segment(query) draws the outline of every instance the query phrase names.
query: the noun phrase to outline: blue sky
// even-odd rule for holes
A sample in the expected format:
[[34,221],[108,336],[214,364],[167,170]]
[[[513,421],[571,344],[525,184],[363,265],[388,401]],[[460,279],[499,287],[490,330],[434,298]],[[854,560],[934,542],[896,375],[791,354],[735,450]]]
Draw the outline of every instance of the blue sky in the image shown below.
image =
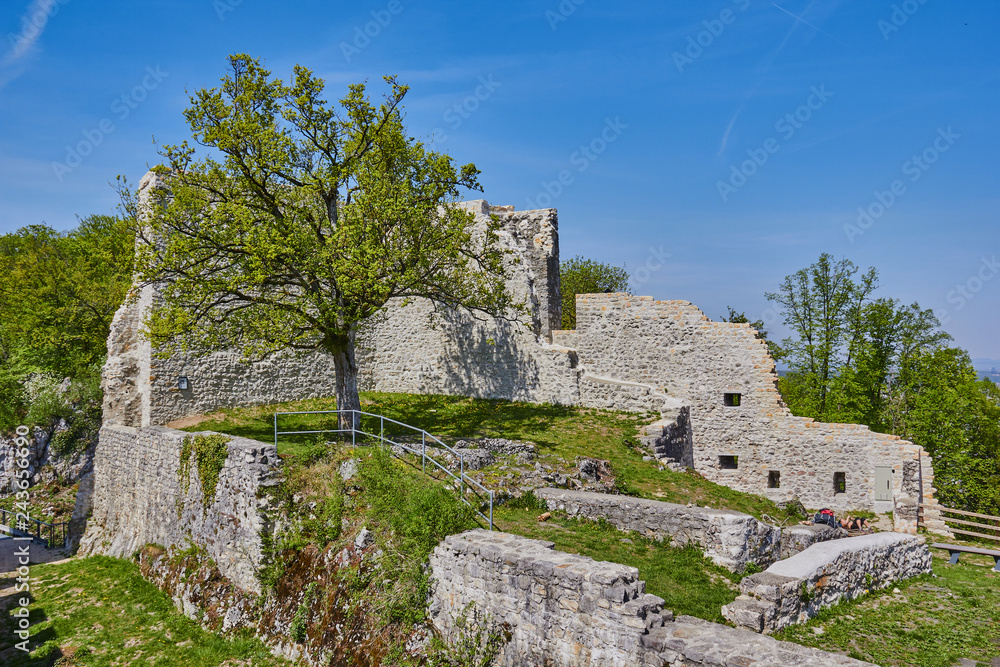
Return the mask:
[[405,104],[410,131],[464,162],[476,162],[490,203],[559,208],[561,252],[627,266],[637,293],[691,300],[714,319],[729,305],[772,323],[777,316],[762,295],[825,252],[880,270],[882,294],[934,308],[958,343],[977,357],[1000,358],[1000,234],[998,230],[1000,58],[996,35],[1000,6],[995,0],[796,0],[626,1],[567,0],[491,3],[394,0],[349,3],[248,0],[6,1],[0,11],[0,233],[42,221],[61,230],[76,225],[76,216],[113,212],[117,198],[109,184],[120,173],[135,181],[158,159],[154,142],[177,143],[189,136],[182,115],[190,92],[218,83],[230,53],[245,52],[263,59],[275,75],[287,77],[298,62],[327,79],[331,98],[339,98],[348,83],[368,79],[373,91],[382,92],[381,75],[394,74],[412,87]]

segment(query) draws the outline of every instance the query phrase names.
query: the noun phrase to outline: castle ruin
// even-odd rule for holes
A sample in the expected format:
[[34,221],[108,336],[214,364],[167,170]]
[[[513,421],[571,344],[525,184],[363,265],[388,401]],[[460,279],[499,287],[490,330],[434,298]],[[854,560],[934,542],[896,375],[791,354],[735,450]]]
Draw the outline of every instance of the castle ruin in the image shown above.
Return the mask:
[[[428,301],[391,302],[382,315],[367,323],[359,334],[360,383],[363,390],[471,396],[658,413],[643,439],[658,457],[688,467],[719,484],[782,501],[797,497],[807,506],[893,513],[896,531],[916,532],[917,503],[935,505],[931,457],[919,445],[857,425],[824,423],[793,416],[778,395],[775,365],[765,344],[748,325],[712,321],[688,301],[662,301],[623,293],[577,295],[577,330],[561,330],[557,210],[518,211],[478,200],[461,204],[483,220],[492,214],[501,220],[500,242],[520,260],[510,265],[509,287],[529,308],[530,320],[523,325],[497,320],[484,321],[461,311],[437,312]],[[163,425],[175,419],[221,408],[335,395],[334,362],[320,353],[305,355],[281,354],[258,363],[245,363],[233,352],[155,358],[149,342],[140,335],[143,317],[156,300],[155,288],[145,286],[118,310],[112,326],[103,380],[105,423],[134,427]],[[160,185],[152,171],[140,182],[140,194]],[[929,528],[944,528],[933,509],[927,513]]]

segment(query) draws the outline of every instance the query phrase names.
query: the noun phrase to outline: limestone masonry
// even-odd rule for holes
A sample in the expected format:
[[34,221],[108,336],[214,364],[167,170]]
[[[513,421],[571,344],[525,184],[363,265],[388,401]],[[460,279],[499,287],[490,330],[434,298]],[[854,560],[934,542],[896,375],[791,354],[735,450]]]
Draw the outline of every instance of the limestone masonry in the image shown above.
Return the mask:
[[723,616],[735,624],[759,632],[771,633],[789,625],[805,622],[824,608],[832,606],[844,599],[853,599],[871,591],[887,587],[894,582],[931,572],[931,553],[922,538],[894,533],[878,533],[817,544],[796,555],[774,564],[764,572],[745,577],[741,583],[741,596],[732,603],[723,607]]
[[454,635],[454,620],[472,605],[499,624],[506,624],[512,636],[498,662],[507,667],[528,667],[709,666],[729,667],[871,665],[847,657],[776,640],[747,630],[734,629],[687,616],[674,617],[659,597],[647,594],[635,568],[555,551],[552,543],[501,533],[478,530],[448,537],[431,555],[433,587],[430,616],[437,629],[446,636]]
[[677,544],[694,544],[700,547],[713,562],[732,571],[742,572],[749,562],[765,568],[779,558],[781,549],[781,529],[761,523],[752,516],[734,511],[693,507],[639,498],[590,492],[543,488],[535,491],[536,496],[546,501],[549,510],[556,510],[593,520],[604,519],[621,530],[634,532],[659,539],[668,539]]
[[[932,460],[921,447],[893,436],[875,433],[863,426],[821,423],[793,416],[779,398],[774,361],[749,325],[713,322],[688,301],[662,301],[620,293],[577,295],[577,330],[559,331],[560,313],[558,226],[555,209],[518,212],[479,200],[462,204],[482,220],[492,214],[501,221],[500,243],[520,261],[510,263],[509,287],[529,306],[530,318],[524,325],[477,320],[460,310],[436,315],[429,301],[393,302],[358,335],[362,389],[396,392],[437,393],[654,412],[660,416],[642,439],[660,459],[694,469],[714,482],[781,501],[797,497],[807,506],[894,512],[897,530],[915,533],[917,502],[934,505]],[[144,314],[156,300],[155,289],[146,286],[117,312],[109,340],[109,357],[104,374],[106,422],[135,427],[165,424],[176,418],[225,407],[335,395],[333,363],[320,354],[279,356],[260,363],[244,364],[231,352],[155,359],[149,344],[138,334]],[[164,184],[151,172],[140,182],[141,198]],[[945,529],[934,507],[925,514],[930,529]],[[180,389],[179,378],[187,378],[187,389]]]
[[192,434],[161,427],[136,428],[106,425],[102,428],[94,464],[94,489],[92,497],[92,513],[80,546],[80,554],[99,554],[129,558],[147,544],[185,549],[192,547],[204,549],[227,578],[246,591],[259,592],[257,573],[261,565],[261,535],[268,527],[266,496],[260,491],[279,483],[280,463],[275,446],[233,436],[228,443],[228,455],[220,472],[214,498],[206,504],[196,466],[192,466],[190,485],[186,492],[180,477],[182,445],[185,438],[211,433]]

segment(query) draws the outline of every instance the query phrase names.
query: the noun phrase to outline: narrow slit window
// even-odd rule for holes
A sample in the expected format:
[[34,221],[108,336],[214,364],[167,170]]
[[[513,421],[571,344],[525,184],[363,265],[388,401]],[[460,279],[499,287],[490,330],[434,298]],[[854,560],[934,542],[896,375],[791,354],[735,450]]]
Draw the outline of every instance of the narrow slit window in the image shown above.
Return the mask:
[[842,472],[836,472],[834,475],[834,490],[836,494],[846,493],[846,473]]
[[741,405],[741,393],[724,393],[724,405],[728,407],[736,407]]
[[780,471],[772,471],[774,470],[768,472],[768,488],[775,489],[780,488]]
[[719,458],[719,465],[721,469],[734,470],[738,468],[738,457],[734,455],[721,455]]

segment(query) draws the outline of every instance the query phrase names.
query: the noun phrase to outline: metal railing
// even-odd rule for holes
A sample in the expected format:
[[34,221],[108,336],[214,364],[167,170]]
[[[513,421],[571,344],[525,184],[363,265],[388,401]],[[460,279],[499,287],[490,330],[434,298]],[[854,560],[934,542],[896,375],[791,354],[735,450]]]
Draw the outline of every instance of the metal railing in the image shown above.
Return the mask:
[[[467,504],[493,529],[494,492],[488,489],[465,473],[464,453],[449,446],[436,437],[424,430],[383,416],[358,410],[333,410],[325,411],[274,412],[274,443],[277,448],[278,435],[299,435],[329,433],[350,434],[352,446],[358,445],[358,435],[375,439],[383,446],[399,447],[415,456],[420,456],[422,473],[434,477],[427,469],[428,464],[449,476],[456,484],[460,499]],[[279,416],[297,415],[336,415],[340,424],[340,415],[351,414],[351,428],[322,429],[294,431],[279,431],[278,422]],[[457,475],[432,456],[431,452],[439,448],[445,450],[459,461],[459,474]],[[406,442],[394,440],[395,434],[386,435],[386,424],[399,428],[393,430],[401,430],[412,438],[420,437],[419,449],[415,442]],[[378,420],[379,428],[378,433],[359,428],[364,417]],[[469,501],[468,494],[476,497],[478,504]],[[488,503],[488,514],[479,509]]]
[[0,531],[15,537],[29,537],[36,541],[44,543],[49,549],[56,546],[65,547],[68,534],[67,522],[53,523],[44,522],[21,513],[0,508]]

